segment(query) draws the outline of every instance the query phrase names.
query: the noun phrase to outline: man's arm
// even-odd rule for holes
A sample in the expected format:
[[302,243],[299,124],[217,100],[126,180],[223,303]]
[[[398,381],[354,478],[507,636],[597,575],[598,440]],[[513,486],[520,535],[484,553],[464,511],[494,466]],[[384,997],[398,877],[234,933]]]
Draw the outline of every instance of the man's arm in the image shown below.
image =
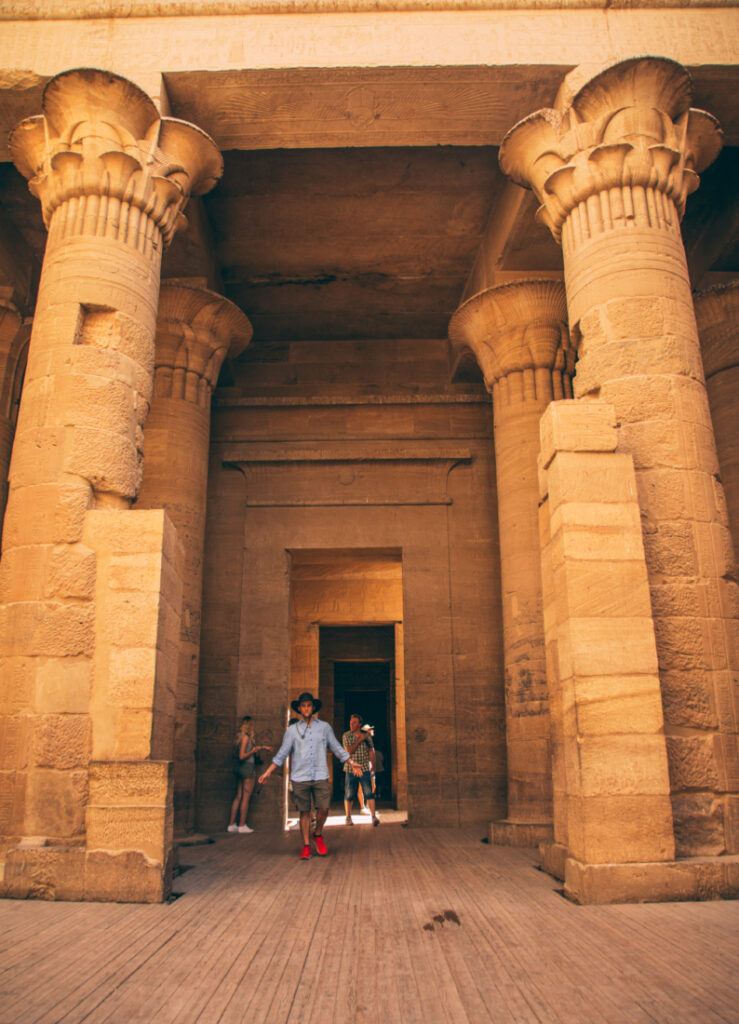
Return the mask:
[[259,777],[258,782],[264,784],[277,767],[282,766],[292,750],[293,738],[289,728],[285,731],[280,748],[273,758],[271,763],[264,773]]

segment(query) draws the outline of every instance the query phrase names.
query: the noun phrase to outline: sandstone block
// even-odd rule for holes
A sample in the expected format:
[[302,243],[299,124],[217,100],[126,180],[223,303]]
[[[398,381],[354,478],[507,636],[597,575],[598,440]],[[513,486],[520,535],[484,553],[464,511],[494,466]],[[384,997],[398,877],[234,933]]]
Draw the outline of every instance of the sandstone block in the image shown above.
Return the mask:
[[637,796],[654,796],[668,793],[669,789],[664,737],[658,734],[611,734],[565,738],[563,749],[569,792],[580,797]]
[[36,426],[25,429],[20,422],[15,435],[9,475],[11,485],[16,488],[56,483],[62,471],[64,456],[65,431],[63,427],[45,426]]
[[47,596],[51,598],[72,598],[89,599],[94,596],[96,573],[96,554],[82,544],[58,546],[52,551],[49,561],[47,584]]
[[689,671],[665,671],[661,673],[660,680],[665,722],[669,725],[708,729],[716,728],[718,721],[712,697],[712,688],[709,674],[694,670]]
[[92,605],[79,602],[71,603],[36,602],[0,606],[0,634],[8,638],[6,653],[55,657],[74,656],[91,654],[94,644],[94,621]]
[[565,895],[577,903],[586,904],[630,903],[735,898],[739,889],[735,858],[655,863],[615,864],[582,864],[569,857],[565,869]]
[[112,705],[131,709],[149,708],[153,706],[157,666],[157,651],[154,647],[122,648],[110,648],[108,661],[109,675],[107,698]]
[[160,553],[155,552],[131,553],[110,556],[107,575],[107,585],[113,590],[142,591],[158,591],[162,580],[162,558]]
[[673,793],[672,802],[676,846],[678,855],[682,857],[705,856],[716,856],[726,853],[724,810],[723,802],[708,793]]
[[90,804],[104,806],[133,806],[140,805],[166,807],[171,796],[172,782],[172,767],[169,762],[147,761],[91,761],[90,766]]
[[563,711],[566,716],[571,711],[576,717],[578,734],[584,736],[620,734],[659,733],[663,726],[662,706],[659,697],[659,681],[656,676],[609,676],[574,679],[563,691]]
[[40,768],[29,772],[27,780],[25,829],[28,834],[45,835],[61,838],[77,837],[84,835],[84,817],[87,798],[87,770],[60,771],[52,769]]
[[671,783],[673,790],[678,791],[689,789],[711,789],[716,790],[719,786],[719,779],[712,736],[697,737],[668,735],[666,739]]
[[64,471],[87,479],[96,491],[110,492],[132,500],[137,494],[141,479],[141,469],[139,455],[133,435],[112,432],[99,428],[75,426],[71,432],[72,436],[65,455]]
[[8,851],[5,864],[4,894],[12,898],[79,901],[84,898],[84,870],[85,852],[83,847],[63,848],[42,847],[37,849],[28,849],[16,847]]
[[673,822],[670,802],[667,794],[641,794],[637,795],[610,795],[583,797],[569,796],[567,802],[568,847],[569,855],[586,864],[603,864],[640,861],[666,861],[674,858]]
[[556,401],[550,403],[541,417],[540,433],[542,468],[548,467],[557,452],[606,452],[615,451],[618,443],[615,412],[612,406],[599,402]]
[[61,770],[86,767],[90,757],[91,737],[91,723],[88,714],[45,714],[34,717],[33,726],[32,761],[36,767],[52,768]]
[[558,631],[560,678],[617,675],[657,675],[657,660],[652,619],[623,617],[625,618],[571,618]]
[[610,561],[593,560],[583,561],[573,558],[557,573],[556,598],[557,613],[561,622],[570,615],[574,618],[600,618],[646,616],[650,615],[650,593],[643,561],[635,560],[624,560],[615,564]]
[[3,538],[4,546],[9,547],[32,543],[73,543],[81,538],[86,513],[91,502],[90,486],[73,484],[42,484],[24,488],[17,496],[13,495],[9,501],[5,519]]
[[2,683],[0,690],[0,714],[12,714],[28,712],[32,709],[37,659],[30,657],[16,656],[14,657],[0,657],[0,679]]
[[30,750],[32,731],[32,718],[28,715],[4,714],[0,716],[0,771],[21,771],[28,766],[30,758]]
[[139,852],[156,863],[163,863],[167,851],[171,849],[172,811],[161,807],[130,806],[120,807],[113,806],[103,807],[90,805],[87,809],[86,820],[87,850],[107,850],[118,851],[131,850]]
[[560,452],[553,460],[548,471],[548,491],[552,516],[559,506],[567,502],[633,502],[637,499],[633,464],[630,455],[618,453],[582,453]]
[[167,899],[171,891],[172,866],[171,858],[164,864],[153,862],[142,853],[135,851],[116,852],[103,850],[88,850],[85,860],[85,899],[90,901],[115,902],[158,903]]

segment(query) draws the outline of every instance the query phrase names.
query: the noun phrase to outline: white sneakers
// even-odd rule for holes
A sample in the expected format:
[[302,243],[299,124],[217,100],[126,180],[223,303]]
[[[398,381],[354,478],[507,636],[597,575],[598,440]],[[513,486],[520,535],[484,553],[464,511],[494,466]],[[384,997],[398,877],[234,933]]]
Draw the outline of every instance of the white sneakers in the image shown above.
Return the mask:
[[254,830],[247,825],[239,826],[235,824],[230,824],[227,828],[228,833],[234,833],[236,832],[244,834],[248,833],[252,833]]
[[238,832],[238,826],[235,824],[230,824],[226,830],[230,833]]

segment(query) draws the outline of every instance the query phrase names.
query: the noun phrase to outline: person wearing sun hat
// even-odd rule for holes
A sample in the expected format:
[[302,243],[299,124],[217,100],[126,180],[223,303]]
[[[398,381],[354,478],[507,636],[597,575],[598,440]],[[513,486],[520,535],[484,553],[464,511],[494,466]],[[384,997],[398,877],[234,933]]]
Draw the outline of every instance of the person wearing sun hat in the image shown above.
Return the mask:
[[259,783],[263,785],[277,767],[281,767],[287,758],[291,758],[290,776],[292,783],[294,805],[300,816],[300,826],[303,843],[300,860],[309,860],[311,855],[310,817],[312,796],[316,809],[316,823],[312,839],[318,855],[323,857],[328,853],[322,834],[330,803],[330,787],[326,751],[331,750],[342,763],[348,762],[354,774],[361,776],[362,768],[353,762],[349,754],[339,743],[329,724],[315,717],[323,703],[309,692],[304,692],[295,700],[291,702],[291,707],[299,716],[298,720],[287,727],[280,747],[266,771],[259,777]]

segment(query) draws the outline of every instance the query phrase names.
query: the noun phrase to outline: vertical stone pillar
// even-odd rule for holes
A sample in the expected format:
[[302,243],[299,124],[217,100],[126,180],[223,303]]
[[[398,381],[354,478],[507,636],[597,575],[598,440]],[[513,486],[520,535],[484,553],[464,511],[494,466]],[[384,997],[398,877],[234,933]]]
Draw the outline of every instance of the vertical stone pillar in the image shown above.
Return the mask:
[[736,851],[739,841],[739,752],[737,746],[737,596],[731,547],[680,226],[687,195],[698,186],[698,173],[715,158],[722,144],[715,118],[691,107],[691,80],[682,66],[663,58],[632,58],[593,74],[591,69],[576,69],[566,78],[554,109],[538,111],[514,127],[504,141],[499,155],[502,169],[519,183],[533,188],[542,204],[538,215],[562,244],[571,332],[579,357],[574,387],[577,398],[601,398],[614,407],[620,424],[618,449],[634,459],[656,637],[667,740],[678,855],[707,855]]
[[552,836],[552,792],[550,727],[542,613],[541,572],[538,536],[538,484],[539,420],[552,399],[571,398],[574,354],[570,348],[564,285],[551,281],[522,281],[491,288],[470,298],[457,310],[450,324],[450,338],[456,345],[467,345],[475,353],[493,397],[494,426],[503,602],[508,800],[507,819],[491,825],[491,841],[505,845],[531,846]]
[[[54,76],[44,90],[42,114],[18,124],[9,141],[12,158],[41,203],[48,236],[13,452],[0,573],[0,666],[4,736],[1,785],[0,830],[5,848],[21,839],[16,858],[5,858],[13,895],[28,895],[43,885],[47,894],[70,898],[160,898],[165,890],[172,825],[167,809],[173,725],[168,682],[171,624],[178,598],[176,537],[160,512],[137,530],[128,509],[140,486],[142,429],[152,394],[155,326],[162,250],[184,219],[182,210],[190,194],[208,190],[221,172],[221,157],[211,139],[193,125],[160,116],[150,98],[132,83],[108,72],[82,68]],[[128,821],[138,821],[140,844],[115,824],[115,803],[127,804]],[[99,869],[88,879],[89,855],[111,857],[110,887],[101,886]],[[45,850],[75,848],[78,868],[56,869],[57,860]],[[117,854],[132,851],[147,880],[137,889],[137,872]],[[135,764],[142,764],[136,792],[125,792]],[[31,869],[24,851],[30,841],[39,848]],[[137,799],[148,813],[136,816]]]
[[616,451],[618,439],[614,409],[602,402],[552,402],[541,419],[541,532],[542,572],[554,755],[555,844],[542,844],[543,864],[548,870],[553,853],[558,853],[567,895],[580,902],[608,902],[653,897],[661,885],[667,899],[684,892],[685,880],[668,879],[663,863],[674,860],[673,822],[655,639],[632,456]]
[[174,747],[174,829],[191,830],[194,824],[195,753],[197,733],[198,683],[202,589],[202,569],[205,523],[211,398],[224,357],[238,355],[251,340],[252,328],[244,314],[224,297],[204,289],[164,282],[160,292],[156,339],[154,392],[147,422],[143,481],[135,508],[164,508],[172,519],[184,548],[183,608],[180,629]]
[[721,476],[727,503],[729,524],[733,539],[735,559],[739,564],[739,281],[705,291],[695,296],[695,308],[701,345],[706,384],[718,455]]
[[18,340],[22,323],[22,316],[11,303],[0,300],[0,534],[1,534],[7,498],[7,485],[14,428],[13,417],[13,403],[15,392],[15,382],[18,357]]

